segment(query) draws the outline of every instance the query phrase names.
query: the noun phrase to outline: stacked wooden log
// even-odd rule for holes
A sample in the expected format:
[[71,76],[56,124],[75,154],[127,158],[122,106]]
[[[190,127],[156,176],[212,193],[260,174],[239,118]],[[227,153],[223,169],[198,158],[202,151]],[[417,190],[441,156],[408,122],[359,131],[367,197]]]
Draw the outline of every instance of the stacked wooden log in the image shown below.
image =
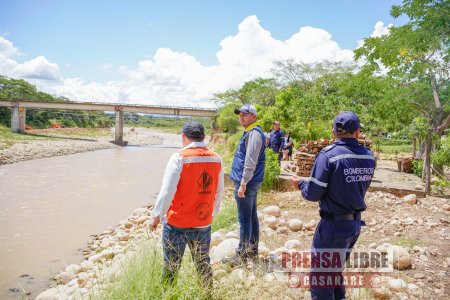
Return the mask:
[[[309,141],[308,143],[300,145],[297,152],[294,154],[293,161],[288,165],[285,168],[287,171],[295,173],[299,176],[304,177],[309,177],[311,173],[312,167],[314,163],[315,158],[320,151],[325,147],[334,143],[334,140],[329,140],[321,138],[315,141]],[[359,139],[358,141],[360,145],[366,147],[370,149],[371,145],[371,140],[367,139]]]
[[310,176],[311,170],[316,156],[320,151],[322,149],[332,143],[334,140],[320,139],[316,141],[310,141],[306,144],[302,144],[298,149],[294,156],[294,161],[289,164],[285,169],[291,172],[295,172],[298,176],[305,177]]

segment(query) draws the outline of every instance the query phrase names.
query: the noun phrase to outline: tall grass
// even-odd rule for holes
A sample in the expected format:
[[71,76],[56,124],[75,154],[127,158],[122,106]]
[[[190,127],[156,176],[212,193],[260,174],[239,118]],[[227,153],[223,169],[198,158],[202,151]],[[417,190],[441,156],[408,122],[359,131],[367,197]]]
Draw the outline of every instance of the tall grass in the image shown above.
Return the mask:
[[[142,243],[137,251],[127,260],[123,263],[122,272],[113,278],[111,283],[97,295],[93,298],[106,300],[113,299],[208,299],[211,295],[215,299],[223,299],[223,296],[229,294],[231,289],[218,292],[216,286],[210,296],[199,282],[195,267],[187,247],[178,276],[177,282],[172,286],[163,286],[161,279],[161,275],[163,267],[163,262],[162,249],[156,245],[155,240]],[[230,199],[230,194],[226,194],[223,200],[221,211],[214,219],[212,225],[212,231],[216,231],[220,229],[231,229],[237,222],[237,210],[236,203]]]
[[141,244],[135,254],[124,263],[121,274],[114,277],[104,290],[92,298],[105,300],[116,299],[134,299],[208,299],[207,291],[203,289],[197,278],[197,275],[189,255],[185,255],[178,277],[176,284],[172,285],[163,285],[161,275],[163,264],[162,250],[157,247],[154,242],[149,241]]
[[212,232],[222,229],[229,230],[233,228],[237,224],[238,220],[237,213],[237,206],[234,200],[229,199],[224,197],[224,201],[223,201],[220,213],[214,218],[211,227]]
[[3,125],[0,125],[0,150],[3,150],[9,148],[15,144],[18,143],[26,143],[31,140],[42,139],[42,137],[37,137],[30,135],[25,135],[11,132],[11,129]]

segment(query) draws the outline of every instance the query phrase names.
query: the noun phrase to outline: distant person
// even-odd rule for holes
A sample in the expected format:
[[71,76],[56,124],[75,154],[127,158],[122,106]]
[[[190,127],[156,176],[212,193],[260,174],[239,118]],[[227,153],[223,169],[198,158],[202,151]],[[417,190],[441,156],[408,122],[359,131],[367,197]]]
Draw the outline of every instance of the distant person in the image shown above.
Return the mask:
[[278,161],[280,161],[282,157],[283,142],[282,144],[283,133],[279,126],[281,126],[279,121],[275,121],[272,125],[272,131],[268,134],[267,141],[267,146],[275,152],[278,156]]
[[283,160],[286,161],[290,161],[292,156],[293,146],[293,142],[290,136],[290,132],[286,132],[282,140],[283,146],[282,153],[283,151]]
[[239,121],[241,125],[245,129],[234,154],[230,178],[234,183],[234,196],[237,204],[240,229],[240,240],[235,256],[224,258],[222,262],[237,265],[258,258],[259,228],[259,224],[257,212],[257,195],[261,185],[264,180],[265,154],[265,135],[257,121],[257,111],[252,105],[246,104],[233,112],[239,115]]
[[[341,253],[341,261],[347,260],[353,247],[358,239],[361,231],[361,226],[366,224],[361,220],[361,213],[367,209],[364,198],[371,182],[375,166],[375,158],[367,148],[359,145],[358,140],[361,133],[361,126],[358,116],[352,112],[343,112],[335,117],[332,132],[336,140],[333,144],[322,149],[316,157],[309,180],[301,180],[296,174],[291,178],[295,187],[301,190],[303,198],[310,201],[319,202],[321,220],[317,227],[313,238],[311,252],[318,256],[330,254],[323,253],[334,249]],[[319,284],[310,286],[312,299],[345,299],[345,289],[344,285],[334,286],[323,286]],[[335,273],[323,271],[317,272],[312,267],[309,282],[318,282],[321,275],[326,274],[325,283],[330,280],[334,283],[338,276],[342,279],[342,269],[336,269]]]
[[172,284],[180,267],[181,261],[187,244],[190,249],[192,257],[203,284],[208,288],[212,287],[213,280],[209,254],[212,221],[219,211],[224,185],[224,179],[222,161],[218,154],[208,149],[203,141],[205,137],[204,128],[200,123],[196,121],[185,123],[181,134],[183,149],[179,152],[172,155],[168,162],[165,170],[160,193],[158,195],[152,215],[153,219],[150,228],[154,229],[162,221],[163,225],[162,240],[164,257],[163,282]]

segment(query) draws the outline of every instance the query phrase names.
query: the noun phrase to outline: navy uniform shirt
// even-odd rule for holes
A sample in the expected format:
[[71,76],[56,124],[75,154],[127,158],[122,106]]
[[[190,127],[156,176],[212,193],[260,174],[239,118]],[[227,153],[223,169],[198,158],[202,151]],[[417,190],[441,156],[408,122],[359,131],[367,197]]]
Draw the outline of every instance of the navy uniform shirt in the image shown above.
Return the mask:
[[365,194],[371,182],[374,173],[375,165],[375,160],[373,154],[366,148],[359,145],[357,139],[353,138],[345,138],[336,141],[333,145],[328,146],[320,151],[315,160],[310,179],[309,181],[299,181],[299,187],[304,198],[311,201],[319,201],[321,211],[335,215],[353,213],[365,210],[366,206],[364,200]]

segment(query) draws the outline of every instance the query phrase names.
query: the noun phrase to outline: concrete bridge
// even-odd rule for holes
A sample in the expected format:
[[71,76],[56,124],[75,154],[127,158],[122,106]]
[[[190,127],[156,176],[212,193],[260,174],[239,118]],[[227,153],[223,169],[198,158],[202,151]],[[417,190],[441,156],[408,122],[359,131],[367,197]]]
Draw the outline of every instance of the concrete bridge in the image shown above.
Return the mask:
[[56,102],[30,101],[0,100],[0,106],[11,107],[11,126],[12,132],[19,133],[25,133],[26,108],[39,109],[79,110],[102,111],[110,111],[115,112],[116,119],[115,130],[115,144],[124,145],[127,143],[123,139],[124,112],[151,114],[171,115],[182,116],[194,116],[213,117],[217,109],[205,108],[176,107],[174,106],[151,106],[143,105],[102,103],[88,102]]

